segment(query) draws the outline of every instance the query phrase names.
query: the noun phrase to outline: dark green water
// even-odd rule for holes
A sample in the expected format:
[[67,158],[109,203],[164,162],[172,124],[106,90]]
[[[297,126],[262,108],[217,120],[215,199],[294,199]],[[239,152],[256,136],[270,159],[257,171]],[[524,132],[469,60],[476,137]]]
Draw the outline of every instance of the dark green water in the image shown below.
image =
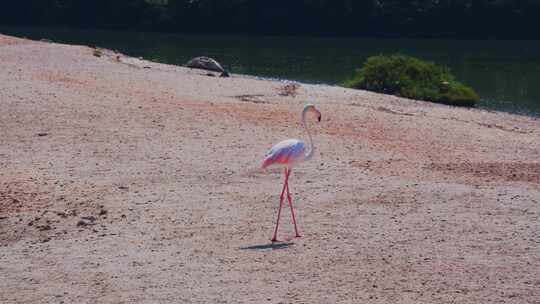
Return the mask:
[[540,41],[477,41],[410,39],[368,39],[288,37],[212,36],[191,36],[148,33],[128,33],[124,32],[67,30],[43,28],[0,28],[0,32],[35,39],[50,39],[56,42],[90,45],[118,50],[129,55],[170,64],[183,64],[192,57],[204,55],[214,57],[233,73],[294,80],[311,83],[339,84],[354,74],[355,69],[361,65],[368,56],[384,53],[400,52],[449,66],[459,80],[473,87],[482,97],[480,107],[540,117]]

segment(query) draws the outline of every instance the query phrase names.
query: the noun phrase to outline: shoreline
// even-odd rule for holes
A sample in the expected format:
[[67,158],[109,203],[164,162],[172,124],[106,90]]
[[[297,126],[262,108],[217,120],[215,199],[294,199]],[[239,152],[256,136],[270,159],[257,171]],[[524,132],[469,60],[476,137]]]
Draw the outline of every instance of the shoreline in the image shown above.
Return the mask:
[[[484,88],[484,94],[479,106],[481,108],[499,111],[532,117],[540,118],[540,113],[537,108],[535,108],[532,95],[527,98],[522,98],[515,96],[511,98],[512,102],[508,102],[494,96],[488,97],[484,96],[491,94],[486,92],[486,88]],[[332,86],[336,85],[340,86],[340,83],[333,84],[333,81],[320,81],[322,80],[309,81],[289,79],[284,78],[283,80],[296,81],[308,84],[323,84]],[[150,33],[143,34],[136,32],[124,32],[128,35],[146,35]],[[276,78],[252,75],[249,76],[258,77],[262,79],[279,79],[281,78]],[[32,30],[27,28],[26,30],[18,30],[22,33],[27,32]],[[44,30],[36,27],[35,31],[39,32]],[[122,32],[112,31],[117,35]],[[74,40],[64,37],[66,39],[59,39],[62,40]],[[167,61],[176,61],[169,58],[168,58]],[[295,77],[299,79],[307,77]],[[188,35],[185,37],[192,37],[192,35]],[[480,87],[475,87],[475,89],[480,89]],[[161,34],[157,33],[155,34],[159,36]],[[495,88],[491,88],[489,90],[491,91]],[[38,37],[35,35],[30,35],[31,36]],[[59,34],[58,38],[63,34]],[[512,95],[516,93],[508,93]],[[42,34],[42,36],[48,36],[43,34]],[[78,39],[82,42],[84,40]],[[14,28],[15,31],[18,28]],[[54,28],[50,29],[54,31]],[[127,53],[132,53],[128,51]]]
[[[237,77],[223,78],[206,76],[206,72],[137,59],[105,50],[98,54],[90,47],[25,40],[0,34],[0,108],[0,267],[5,279],[0,281],[0,303],[85,302],[114,303],[241,303],[420,303],[540,302],[540,121],[526,116],[454,107],[338,87],[303,84],[291,87],[286,83]],[[283,172],[256,170],[268,149],[284,138],[307,138],[299,122],[301,107],[307,102],[315,103],[322,112],[322,123],[310,122],[317,152],[312,160],[293,170],[290,183],[295,202],[295,212],[302,238],[294,238],[289,212],[284,210],[278,237],[290,245],[270,246],[279,200]]]
[[[247,74],[237,74],[231,73],[231,75],[235,75],[237,77],[244,77],[250,79],[266,81],[280,82],[285,83],[293,83],[301,85],[305,85],[326,87],[330,87],[346,89],[351,89],[337,84],[319,83],[313,83],[281,78],[268,77],[251,75]],[[460,107],[464,109],[474,110],[472,109],[494,113],[502,113],[514,115],[521,116],[529,118],[536,120],[540,120],[540,113],[538,114],[522,112],[504,111],[481,106],[477,106],[473,107]],[[413,99],[410,99],[394,95],[386,94],[370,91],[365,91],[371,93],[400,98],[411,100]],[[432,103],[440,105],[446,105],[444,104],[422,100],[413,100],[420,102]],[[445,106],[461,108],[456,106],[447,105]],[[179,65],[175,65],[175,66],[183,67]]]

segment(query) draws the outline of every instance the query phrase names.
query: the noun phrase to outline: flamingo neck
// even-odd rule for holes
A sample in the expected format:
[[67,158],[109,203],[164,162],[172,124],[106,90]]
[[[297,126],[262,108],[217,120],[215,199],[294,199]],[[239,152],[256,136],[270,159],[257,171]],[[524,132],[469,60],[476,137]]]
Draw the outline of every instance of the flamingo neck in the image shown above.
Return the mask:
[[306,119],[307,110],[304,110],[302,113],[302,123],[308,135],[310,144],[310,148],[308,152],[308,153],[305,154],[305,160],[310,160],[313,156],[315,151],[315,147],[313,143],[312,137],[307,124]]

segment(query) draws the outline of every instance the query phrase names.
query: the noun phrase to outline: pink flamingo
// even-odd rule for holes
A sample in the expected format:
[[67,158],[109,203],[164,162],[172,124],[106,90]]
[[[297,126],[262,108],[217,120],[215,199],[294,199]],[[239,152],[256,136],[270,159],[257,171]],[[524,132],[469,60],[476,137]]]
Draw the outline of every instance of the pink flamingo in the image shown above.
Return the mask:
[[263,169],[272,165],[285,166],[285,173],[284,171],[285,178],[283,188],[280,197],[280,204],[278,212],[276,225],[273,237],[270,241],[277,242],[277,234],[284,197],[285,190],[286,191],[296,234],[296,237],[300,237],[297,227],[294,211],[292,203],[292,198],[289,189],[288,180],[293,167],[298,164],[311,159],[313,157],[315,149],[312,138],[306,123],[306,114],[309,112],[314,112],[317,116],[319,123],[321,120],[321,113],[313,104],[306,104],[302,112],[301,121],[308,135],[310,142],[310,148],[308,152],[306,152],[306,146],[303,141],[296,139],[288,139],[280,142],[274,146],[272,148],[267,154],[262,165]]

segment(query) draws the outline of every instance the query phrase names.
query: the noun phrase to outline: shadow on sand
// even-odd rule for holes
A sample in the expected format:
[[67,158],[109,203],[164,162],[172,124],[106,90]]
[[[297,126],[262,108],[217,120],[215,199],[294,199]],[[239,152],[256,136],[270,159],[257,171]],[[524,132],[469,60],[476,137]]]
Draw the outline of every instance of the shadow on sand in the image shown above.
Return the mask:
[[283,243],[275,242],[277,243],[272,243],[261,245],[256,245],[244,247],[240,247],[239,249],[244,250],[258,250],[262,251],[273,250],[284,249],[288,248],[294,244],[295,243],[290,242],[288,243]]

